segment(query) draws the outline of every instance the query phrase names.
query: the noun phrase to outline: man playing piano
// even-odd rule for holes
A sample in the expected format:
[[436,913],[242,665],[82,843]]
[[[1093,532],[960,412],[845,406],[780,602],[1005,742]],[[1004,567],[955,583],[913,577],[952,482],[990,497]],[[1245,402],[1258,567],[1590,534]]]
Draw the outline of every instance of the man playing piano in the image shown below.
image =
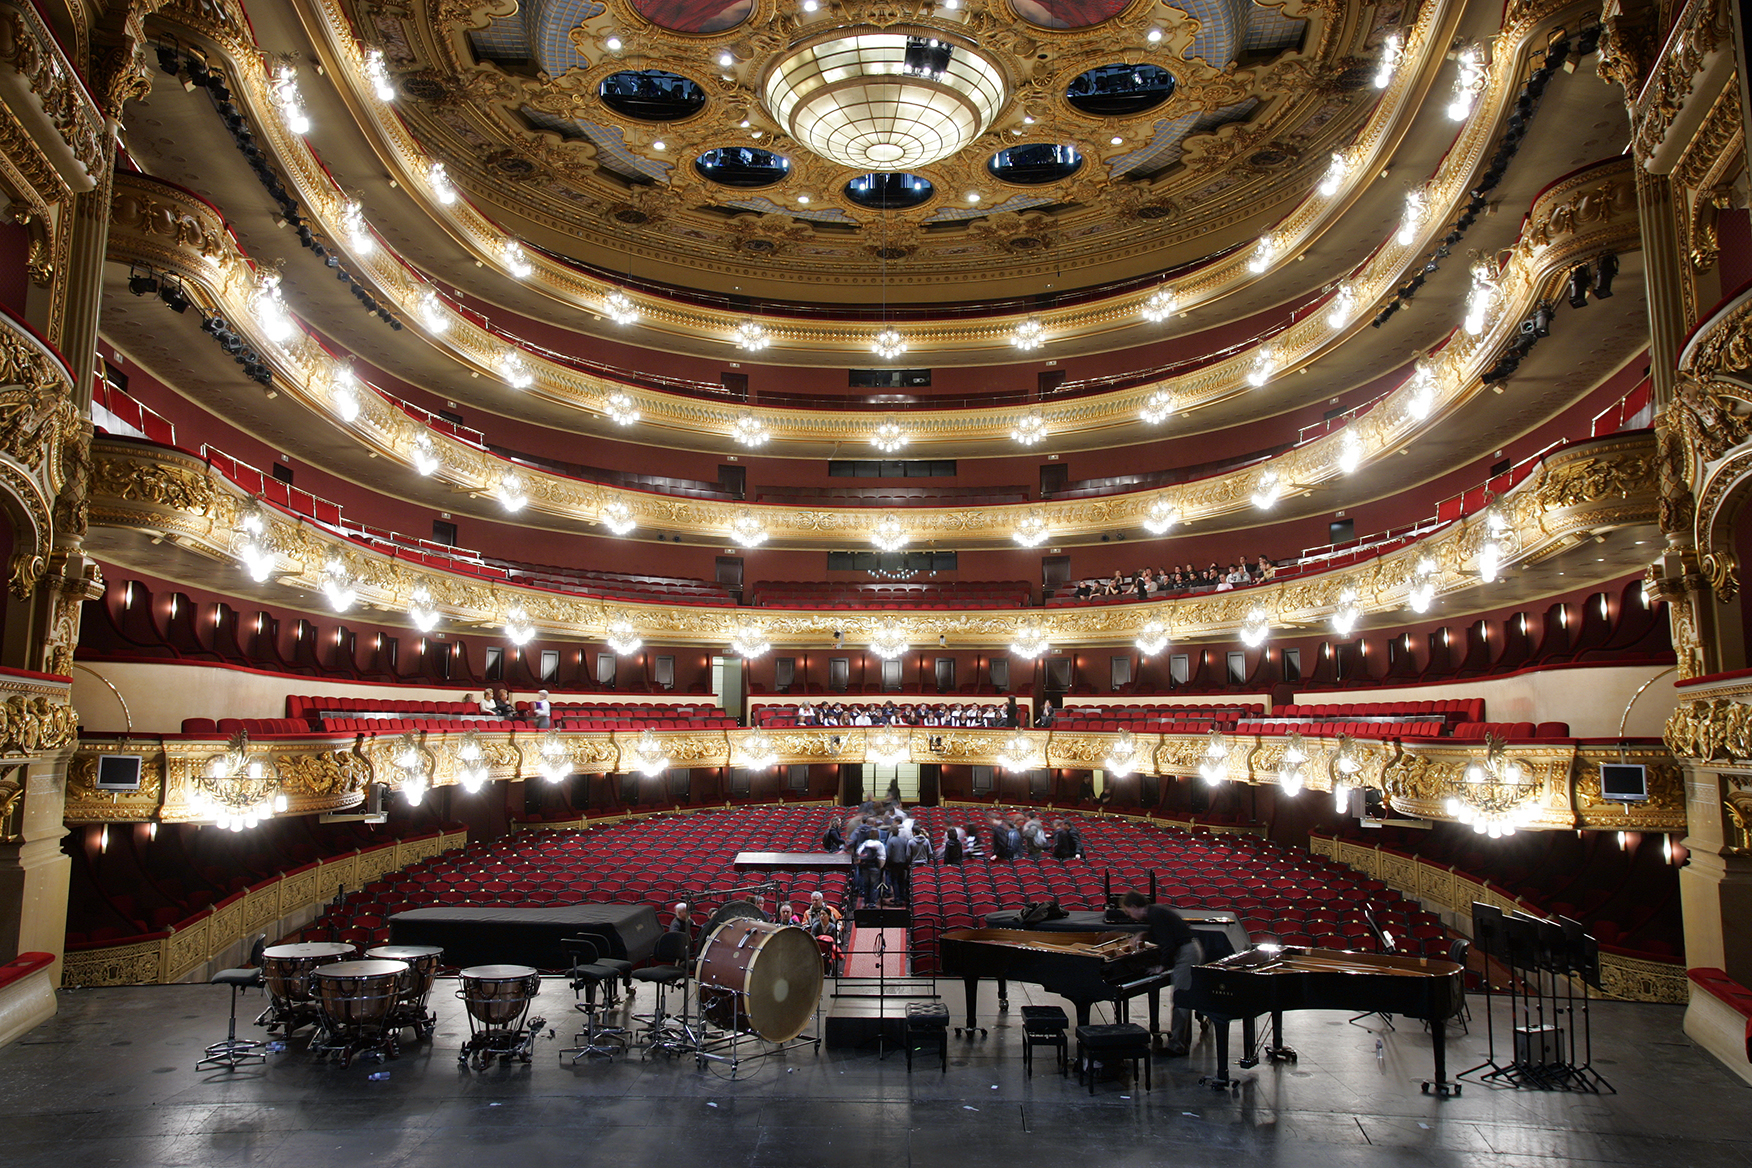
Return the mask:
[[1192,968],[1203,961],[1202,947],[1188,924],[1169,906],[1151,903],[1140,891],[1126,892],[1121,906],[1130,919],[1148,926],[1147,931],[1136,936],[1137,945],[1147,941],[1154,944],[1164,959],[1163,968],[1172,968],[1173,1006],[1169,1042],[1165,1052],[1171,1057],[1185,1056],[1190,1049],[1192,1010],[1182,1005],[1182,995],[1190,989]]

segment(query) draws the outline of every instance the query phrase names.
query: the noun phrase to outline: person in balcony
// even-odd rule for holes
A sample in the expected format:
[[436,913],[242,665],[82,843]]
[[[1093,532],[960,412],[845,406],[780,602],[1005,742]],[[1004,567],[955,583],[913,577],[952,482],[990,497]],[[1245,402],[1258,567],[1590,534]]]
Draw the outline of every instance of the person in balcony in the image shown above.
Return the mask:
[[1256,575],[1261,582],[1273,580],[1277,573],[1276,565],[1266,556],[1262,554],[1258,558],[1256,566]]
[[534,724],[537,729],[546,730],[552,728],[552,705],[548,690],[540,690],[531,707],[531,714],[534,720]]

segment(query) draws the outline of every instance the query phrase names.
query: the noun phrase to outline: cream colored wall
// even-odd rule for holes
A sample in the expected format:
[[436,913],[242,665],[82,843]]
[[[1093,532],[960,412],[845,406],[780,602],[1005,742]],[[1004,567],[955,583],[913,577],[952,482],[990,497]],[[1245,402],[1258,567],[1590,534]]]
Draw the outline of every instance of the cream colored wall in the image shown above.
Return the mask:
[[[1493,722],[1568,722],[1572,737],[1617,737],[1619,722],[1637,689],[1669,667],[1657,665],[1593,666],[1557,669],[1447,684],[1345,691],[1298,693],[1297,704],[1393,701],[1431,701],[1484,698],[1486,719]],[[1660,737],[1677,700],[1672,671],[1660,677],[1635,701],[1625,728],[1626,737]]]
[[[183,718],[284,718],[287,694],[319,696],[454,701],[479,697],[478,688],[366,685],[256,673],[209,665],[162,662],[100,662],[75,668],[72,699],[84,731],[119,733],[128,729],[118,691],[132,717],[132,733],[178,733]],[[623,700],[649,704],[696,704],[713,701],[710,695],[665,693],[578,695],[577,700],[605,702]],[[527,700],[533,691],[520,691],[514,696]],[[115,687],[114,693],[93,672]]]

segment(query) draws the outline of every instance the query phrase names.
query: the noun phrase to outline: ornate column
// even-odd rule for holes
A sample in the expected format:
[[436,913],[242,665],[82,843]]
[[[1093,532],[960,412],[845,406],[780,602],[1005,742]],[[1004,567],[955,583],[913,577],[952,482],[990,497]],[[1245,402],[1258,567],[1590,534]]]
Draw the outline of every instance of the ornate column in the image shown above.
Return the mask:
[[1678,213],[1671,183],[1667,176],[1650,173],[1643,164],[1636,167],[1636,191],[1641,228],[1650,338],[1650,369],[1655,413],[1661,414],[1672,395],[1680,345],[1691,324],[1685,293],[1684,253],[1680,247]]

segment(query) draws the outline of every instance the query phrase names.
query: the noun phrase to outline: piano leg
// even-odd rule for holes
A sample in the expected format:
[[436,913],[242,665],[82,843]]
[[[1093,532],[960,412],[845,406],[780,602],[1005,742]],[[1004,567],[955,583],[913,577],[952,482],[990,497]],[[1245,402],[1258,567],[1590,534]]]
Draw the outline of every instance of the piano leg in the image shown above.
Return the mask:
[[1160,989],[1151,989],[1148,993],[1148,1002],[1150,1023],[1149,1028],[1152,1038],[1159,1037],[1160,1033],[1160,1020],[1161,1000]]
[[1007,993],[1007,979],[997,978],[998,992],[998,1008],[1000,1012],[1007,1012],[1009,1005]]
[[1265,1051],[1266,1056],[1273,1061],[1297,1061],[1298,1053],[1283,1042],[1283,1011],[1273,1011],[1271,1016],[1272,1028],[1272,1041]]
[[1242,1019],[1243,1047],[1238,1063],[1241,1068],[1246,1069],[1257,1066],[1258,1060],[1254,1055],[1257,1045],[1257,1020],[1252,1015]]
[[1426,1095],[1432,1092],[1441,1097],[1461,1095],[1462,1085],[1459,1081],[1449,1081],[1446,1076],[1446,1053],[1445,1049],[1446,1031],[1445,1021],[1438,1019],[1430,1022],[1434,1059],[1434,1081],[1427,1080],[1422,1083],[1422,1090]]
[[967,1013],[967,1026],[955,1028],[957,1036],[966,1035],[971,1038],[976,1031],[982,1038],[987,1035],[986,1029],[975,1025],[975,1009],[979,980],[978,975],[964,976]]
[[1230,1020],[1221,1018],[1211,1018],[1214,1032],[1217,1052],[1217,1072],[1215,1076],[1203,1076],[1200,1080],[1201,1085],[1207,1085],[1217,1090],[1236,1089],[1240,1085],[1238,1080],[1230,1078],[1228,1067]]

